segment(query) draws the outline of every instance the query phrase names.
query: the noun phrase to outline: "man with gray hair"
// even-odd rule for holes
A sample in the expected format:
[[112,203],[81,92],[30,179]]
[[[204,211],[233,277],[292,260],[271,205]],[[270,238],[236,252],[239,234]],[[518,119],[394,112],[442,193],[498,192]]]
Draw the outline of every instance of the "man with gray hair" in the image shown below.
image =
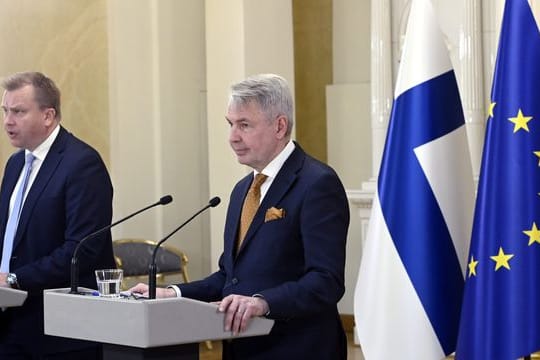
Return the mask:
[[[171,297],[180,296],[206,301],[219,301],[219,310],[225,313],[225,330],[236,334],[245,330],[252,317],[265,316],[275,320],[275,325],[268,336],[241,338],[223,342],[223,359],[345,359],[347,350],[346,339],[337,308],[337,303],[343,295],[346,239],[349,222],[348,201],[342,184],[334,170],[306,154],[297,143],[291,140],[293,121],[293,102],[287,81],[278,75],[263,74],[254,76],[232,86],[226,119],[230,126],[229,142],[239,162],[254,170],[238,182],[232,191],[228,208],[224,233],[224,251],[219,260],[219,270],[204,279],[190,283],[174,285],[157,291],[157,297]],[[148,287],[139,283],[131,291],[145,293]]]

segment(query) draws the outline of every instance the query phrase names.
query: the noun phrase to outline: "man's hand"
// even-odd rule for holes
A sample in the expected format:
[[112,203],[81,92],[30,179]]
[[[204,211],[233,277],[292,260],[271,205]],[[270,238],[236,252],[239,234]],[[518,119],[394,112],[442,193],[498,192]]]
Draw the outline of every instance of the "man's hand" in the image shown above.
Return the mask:
[[225,331],[232,331],[234,336],[235,335],[246,330],[251,318],[265,315],[269,310],[269,305],[263,298],[238,295],[229,295],[223,299],[219,304],[218,310],[225,313]]
[[0,287],[10,287],[7,283],[7,273],[0,273]]
[[[143,283],[139,283],[133,287],[128,290],[128,292],[133,293],[139,294],[144,297],[148,297],[149,295],[149,287],[148,285]],[[176,293],[173,289],[165,288],[156,288],[156,298],[161,298],[176,297]]]

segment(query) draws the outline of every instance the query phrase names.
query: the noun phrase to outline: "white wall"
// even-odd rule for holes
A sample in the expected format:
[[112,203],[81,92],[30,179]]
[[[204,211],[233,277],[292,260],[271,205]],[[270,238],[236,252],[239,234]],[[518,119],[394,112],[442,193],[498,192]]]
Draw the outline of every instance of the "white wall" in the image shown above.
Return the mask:
[[[327,105],[327,126],[328,162],[338,173],[346,189],[360,189],[363,183],[371,178],[371,115],[370,100],[370,53],[365,50],[370,48],[370,2],[353,0],[333,0],[333,84],[326,87]],[[338,305],[340,313],[353,314],[353,295],[360,262],[364,227],[361,221],[358,210],[354,204],[350,203],[351,219],[347,242],[347,252],[345,276],[345,284],[346,290],[344,296]]]
[[[132,237],[157,240],[161,239],[208,202],[208,185],[205,83],[204,4],[198,0],[114,0],[108,2],[110,116],[111,120],[111,174],[115,188],[114,207],[114,219],[118,219],[146,205],[156,201],[165,194],[171,194],[174,199],[172,204],[154,209],[116,227],[113,232],[113,239]],[[210,264],[206,255],[209,251],[208,214],[204,214],[168,240],[185,251],[191,259],[189,267],[192,276],[197,278],[209,272]]]

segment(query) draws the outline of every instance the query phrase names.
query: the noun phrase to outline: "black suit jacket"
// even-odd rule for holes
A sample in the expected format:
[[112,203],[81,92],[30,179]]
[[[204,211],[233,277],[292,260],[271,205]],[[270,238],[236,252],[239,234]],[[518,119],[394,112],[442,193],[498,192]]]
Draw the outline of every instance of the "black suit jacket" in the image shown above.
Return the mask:
[[[109,175],[99,154],[91,147],[61,128],[44,161],[26,197],[14,242],[10,268],[17,276],[20,288],[29,292],[23,307],[10,308],[0,314],[0,344],[22,344],[43,353],[59,352],[88,346],[88,343],[56,337],[45,336],[43,332],[43,289],[70,287],[70,265],[73,252],[80,240],[94,231],[111,223],[113,190]],[[115,267],[110,231],[101,236],[94,238],[82,247],[80,253],[80,286],[96,288],[94,269]],[[21,150],[10,157],[6,165],[0,191],[0,249],[2,248],[11,195],[24,164],[24,151]]]
[[[349,222],[349,208],[344,188],[337,175],[331,168],[309,156],[296,143],[296,148],[284,164],[265,196],[244,239],[239,254],[235,256],[235,246],[243,201],[253,178],[251,173],[236,184],[231,195],[226,220],[224,238],[224,251],[220,259],[219,271],[200,281],[179,285],[183,296],[206,301],[216,301],[230,294],[254,295],[260,294],[269,302],[270,312],[269,317],[276,321],[270,335],[266,336],[237,339],[224,343],[224,359],[324,359],[333,360],[346,358],[346,339],[337,308],[337,303],[343,295],[346,239]],[[284,210],[284,216],[273,220],[266,219],[268,210],[273,207]]]

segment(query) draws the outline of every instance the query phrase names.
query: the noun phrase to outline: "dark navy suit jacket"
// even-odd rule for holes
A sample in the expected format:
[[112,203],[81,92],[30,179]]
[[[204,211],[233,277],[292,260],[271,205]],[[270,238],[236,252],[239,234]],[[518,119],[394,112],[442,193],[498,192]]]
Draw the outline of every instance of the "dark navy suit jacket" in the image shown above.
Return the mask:
[[[10,270],[16,274],[21,289],[28,291],[28,296],[22,307],[10,308],[0,314],[0,344],[22,344],[43,353],[59,352],[88,346],[88,343],[43,335],[43,289],[70,287],[70,265],[73,252],[79,241],[87,235],[111,223],[113,190],[109,175],[99,154],[92,148],[61,128],[45,159],[27,195],[22,211],[13,247]],[[81,248],[79,260],[80,286],[96,288],[94,269],[115,267],[110,231],[103,236],[94,238]],[[10,198],[24,164],[24,151],[21,150],[10,157],[6,165],[0,191],[0,249],[2,248],[5,229],[8,216]]]
[[[284,164],[265,196],[248,231],[237,256],[235,250],[241,210],[244,199],[253,178],[251,173],[236,184],[231,195],[227,215],[224,236],[224,251],[220,259],[218,271],[203,280],[179,285],[183,296],[206,301],[216,301],[230,294],[254,295],[259,294],[265,298],[271,308],[268,317],[276,321],[269,336],[242,338],[224,343],[223,358],[231,359],[346,359],[346,339],[337,309],[337,303],[344,293],[344,274],[346,239],[349,222],[349,207],[344,188],[337,175],[331,168],[307,155],[296,143],[296,148]],[[285,210],[285,217],[265,222],[265,213],[272,207]]]

